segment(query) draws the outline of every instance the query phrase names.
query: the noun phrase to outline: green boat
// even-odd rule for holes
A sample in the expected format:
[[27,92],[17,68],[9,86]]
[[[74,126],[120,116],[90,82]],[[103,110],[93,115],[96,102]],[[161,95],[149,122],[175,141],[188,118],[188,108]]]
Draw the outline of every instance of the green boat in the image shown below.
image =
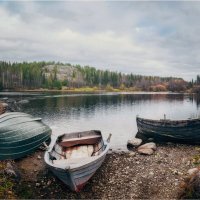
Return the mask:
[[9,112],[11,113],[7,113],[0,115],[0,160],[13,159],[15,159],[23,157],[31,153],[37,149],[44,142],[50,138],[51,133],[51,129],[41,121],[41,118],[35,118],[32,116],[28,114],[20,112]]

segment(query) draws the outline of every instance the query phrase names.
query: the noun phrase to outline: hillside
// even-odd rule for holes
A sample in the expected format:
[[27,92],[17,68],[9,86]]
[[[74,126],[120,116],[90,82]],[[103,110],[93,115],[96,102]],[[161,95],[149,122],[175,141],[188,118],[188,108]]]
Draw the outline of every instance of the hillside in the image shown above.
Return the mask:
[[25,62],[21,63],[11,63],[0,61],[0,89],[32,89],[39,88],[58,89],[62,89],[63,85],[66,88],[94,87],[102,89],[109,88],[118,88],[122,89],[128,88],[132,90],[155,91],[184,91],[186,88],[187,84],[188,83],[181,78],[171,77],[146,76],[131,74],[127,74],[106,70],[100,70],[93,67],[76,65],[66,64],[51,62],[33,62],[29,63]]

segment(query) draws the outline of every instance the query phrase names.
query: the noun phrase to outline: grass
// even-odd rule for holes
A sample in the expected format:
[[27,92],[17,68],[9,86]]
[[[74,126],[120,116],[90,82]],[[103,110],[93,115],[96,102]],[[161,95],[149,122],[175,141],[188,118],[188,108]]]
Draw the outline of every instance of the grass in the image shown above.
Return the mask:
[[13,179],[11,179],[4,174],[4,170],[6,167],[6,163],[4,162],[0,162],[0,199],[15,199],[16,197],[13,191],[14,184],[12,180]]
[[105,92],[132,92],[141,91],[136,88],[133,87],[129,88],[114,88],[111,86],[107,86],[106,88],[92,87],[87,87],[73,88],[65,87],[63,86],[61,90],[55,89],[47,89],[45,88],[31,89],[32,90],[28,89],[27,90],[25,89],[21,90],[21,89],[15,91],[26,92],[62,92],[79,93],[88,93]]
[[29,199],[33,198],[34,194],[33,187],[32,188],[30,184],[30,186],[26,184],[28,183],[26,182],[22,182],[21,184],[17,186],[16,190],[18,198],[23,199]]

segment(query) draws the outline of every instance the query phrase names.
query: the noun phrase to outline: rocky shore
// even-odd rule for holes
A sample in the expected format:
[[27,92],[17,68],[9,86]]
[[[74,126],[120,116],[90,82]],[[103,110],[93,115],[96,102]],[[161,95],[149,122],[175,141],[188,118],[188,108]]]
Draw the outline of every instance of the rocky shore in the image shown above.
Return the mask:
[[197,166],[200,164],[200,146],[195,146],[175,144],[167,143],[169,144],[157,145],[157,150],[151,155],[141,155],[135,151],[121,152],[111,152],[107,156],[105,161],[101,168],[96,173],[88,182],[82,191],[79,193],[72,192],[47,169],[43,160],[43,156],[44,152],[40,150],[27,157],[16,161],[12,164],[17,170],[18,174],[14,176],[4,172],[8,166],[5,162],[1,162],[5,167],[0,167],[0,176],[12,181],[12,186],[8,190],[4,190],[0,186],[0,198],[39,199],[89,199],[139,199],[176,199],[179,192],[181,183],[187,175],[188,170]]

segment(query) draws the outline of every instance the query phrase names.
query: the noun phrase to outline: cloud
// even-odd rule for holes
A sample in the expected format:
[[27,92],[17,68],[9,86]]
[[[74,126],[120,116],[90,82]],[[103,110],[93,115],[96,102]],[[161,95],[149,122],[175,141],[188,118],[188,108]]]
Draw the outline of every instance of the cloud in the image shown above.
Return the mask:
[[0,60],[17,61],[52,60],[94,66],[98,68],[137,74],[167,76],[175,76],[182,77],[188,80],[195,77],[199,71],[199,62],[200,58],[199,47],[200,22],[198,20],[200,17],[200,2],[107,2],[105,1],[101,2],[0,2]]

